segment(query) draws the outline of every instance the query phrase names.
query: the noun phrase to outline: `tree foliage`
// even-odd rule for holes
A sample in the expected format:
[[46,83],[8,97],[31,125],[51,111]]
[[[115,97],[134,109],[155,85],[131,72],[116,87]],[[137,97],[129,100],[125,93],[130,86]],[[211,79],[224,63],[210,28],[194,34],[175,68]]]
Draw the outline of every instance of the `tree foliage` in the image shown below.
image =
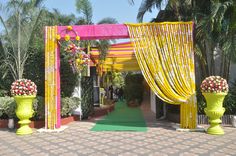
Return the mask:
[[[195,21],[195,53],[197,57],[197,64],[199,64],[200,72],[200,78],[199,82],[208,76],[213,75],[220,75],[228,80],[230,63],[236,60],[236,48],[235,50],[236,36],[235,32],[236,24],[235,20],[236,12],[236,2],[232,0],[143,0],[139,8],[139,11],[137,15],[137,20],[141,22],[145,13],[149,11],[150,12],[155,8],[157,8],[158,12],[156,17],[152,20],[153,22],[172,21]],[[162,4],[166,4],[166,8],[163,8]],[[130,2],[135,2],[134,0]]]
[[42,14],[42,10],[40,6],[43,0],[36,0],[26,1],[22,0],[18,1],[12,0],[7,3],[5,12],[9,14],[6,20],[0,15],[0,22],[4,28],[4,32],[0,39],[0,46],[3,53],[4,58],[0,68],[6,71],[2,76],[6,76],[9,71],[14,80],[24,77],[23,76],[25,64],[29,56],[29,49],[34,37],[34,33],[38,26],[39,26],[40,18]]

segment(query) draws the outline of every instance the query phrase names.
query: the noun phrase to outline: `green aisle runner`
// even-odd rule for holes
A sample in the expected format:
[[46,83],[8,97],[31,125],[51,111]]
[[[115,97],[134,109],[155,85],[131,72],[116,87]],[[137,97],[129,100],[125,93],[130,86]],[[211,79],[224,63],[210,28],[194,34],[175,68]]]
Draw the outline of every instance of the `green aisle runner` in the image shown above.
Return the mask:
[[123,102],[119,101],[120,102],[116,102],[115,106],[115,110],[106,116],[102,119],[96,122],[96,125],[90,130],[95,131],[138,131],[143,132],[147,131],[147,129],[145,121],[143,117],[142,110],[141,112],[140,108],[130,108],[125,104],[127,103]]

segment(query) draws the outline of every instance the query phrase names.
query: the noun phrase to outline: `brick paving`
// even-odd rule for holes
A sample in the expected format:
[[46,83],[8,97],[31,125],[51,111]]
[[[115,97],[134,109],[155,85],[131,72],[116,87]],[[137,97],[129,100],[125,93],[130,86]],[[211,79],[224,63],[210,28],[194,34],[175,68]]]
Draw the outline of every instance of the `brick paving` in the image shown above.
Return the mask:
[[185,156],[195,156],[199,155],[206,156],[204,155],[217,156],[236,155],[236,129],[230,126],[224,126],[225,135],[219,136],[209,135],[202,132],[177,132],[172,127],[172,123],[165,121],[157,121],[155,118],[155,114],[150,112],[148,104],[146,102],[142,107],[148,128],[148,132],[95,132],[90,130],[95,124],[95,119],[87,121],[78,121],[68,124],[68,128],[62,132],[56,133],[39,133],[35,129],[33,135],[23,136],[17,136],[14,131],[9,131],[6,129],[0,129],[0,156],[24,156],[28,155],[33,156],[52,156],[56,155],[67,156],[88,156],[86,155],[95,156],[142,156],[140,155],[149,156],[172,156],[176,155]]

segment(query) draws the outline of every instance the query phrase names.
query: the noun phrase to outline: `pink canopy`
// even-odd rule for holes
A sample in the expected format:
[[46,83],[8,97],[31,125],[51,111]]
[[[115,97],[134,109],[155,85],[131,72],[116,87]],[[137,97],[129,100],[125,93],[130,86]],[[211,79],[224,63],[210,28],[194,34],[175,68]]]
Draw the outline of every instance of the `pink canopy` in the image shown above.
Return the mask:
[[72,39],[76,39],[74,38],[78,35],[81,39],[82,40],[86,40],[105,39],[116,39],[125,38],[129,38],[129,35],[128,30],[126,25],[122,24],[103,24],[99,25],[88,25],[76,26],[72,26],[73,30],[74,31],[71,31],[67,30],[67,26],[59,26],[58,29],[58,35],[59,33],[62,39],[63,37],[64,39],[65,35],[69,35],[71,38]]

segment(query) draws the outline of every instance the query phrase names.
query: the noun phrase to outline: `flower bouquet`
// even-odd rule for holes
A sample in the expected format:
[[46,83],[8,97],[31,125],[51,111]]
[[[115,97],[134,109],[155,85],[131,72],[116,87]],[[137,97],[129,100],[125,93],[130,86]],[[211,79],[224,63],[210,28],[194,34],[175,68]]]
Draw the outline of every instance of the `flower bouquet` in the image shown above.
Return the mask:
[[34,111],[33,110],[33,100],[35,99],[37,92],[37,87],[33,81],[26,79],[19,79],[12,83],[11,88],[11,94],[13,95],[17,105],[16,114],[19,119],[20,119],[18,123],[20,124],[20,128],[18,130],[17,128],[16,134],[21,135],[31,134],[33,132],[31,128],[29,127],[29,123],[32,121],[28,120],[32,117]]
[[19,79],[12,83],[11,88],[11,95],[14,96],[30,96],[34,95],[34,97],[37,93],[37,87],[34,82],[30,81],[32,80],[24,79]]
[[89,54],[86,54],[81,47],[78,46],[73,43],[70,44],[63,50],[67,52],[68,61],[71,67],[72,67],[72,71],[75,73],[80,73],[84,71],[89,65],[90,58]]
[[226,93],[228,92],[228,88],[229,88],[226,80],[219,76],[210,76],[203,80],[203,81],[200,87],[201,87],[201,92],[206,93]]
[[224,132],[222,128],[221,128],[219,124],[221,123],[220,117],[223,116],[224,112],[225,112],[225,108],[223,108],[223,101],[228,92],[228,88],[229,88],[226,80],[219,76],[210,76],[203,80],[203,81],[200,87],[203,95],[205,98],[207,103],[207,107],[204,110],[206,114],[209,118],[210,126],[207,130],[207,133],[210,134],[216,135],[220,135],[224,134]]

